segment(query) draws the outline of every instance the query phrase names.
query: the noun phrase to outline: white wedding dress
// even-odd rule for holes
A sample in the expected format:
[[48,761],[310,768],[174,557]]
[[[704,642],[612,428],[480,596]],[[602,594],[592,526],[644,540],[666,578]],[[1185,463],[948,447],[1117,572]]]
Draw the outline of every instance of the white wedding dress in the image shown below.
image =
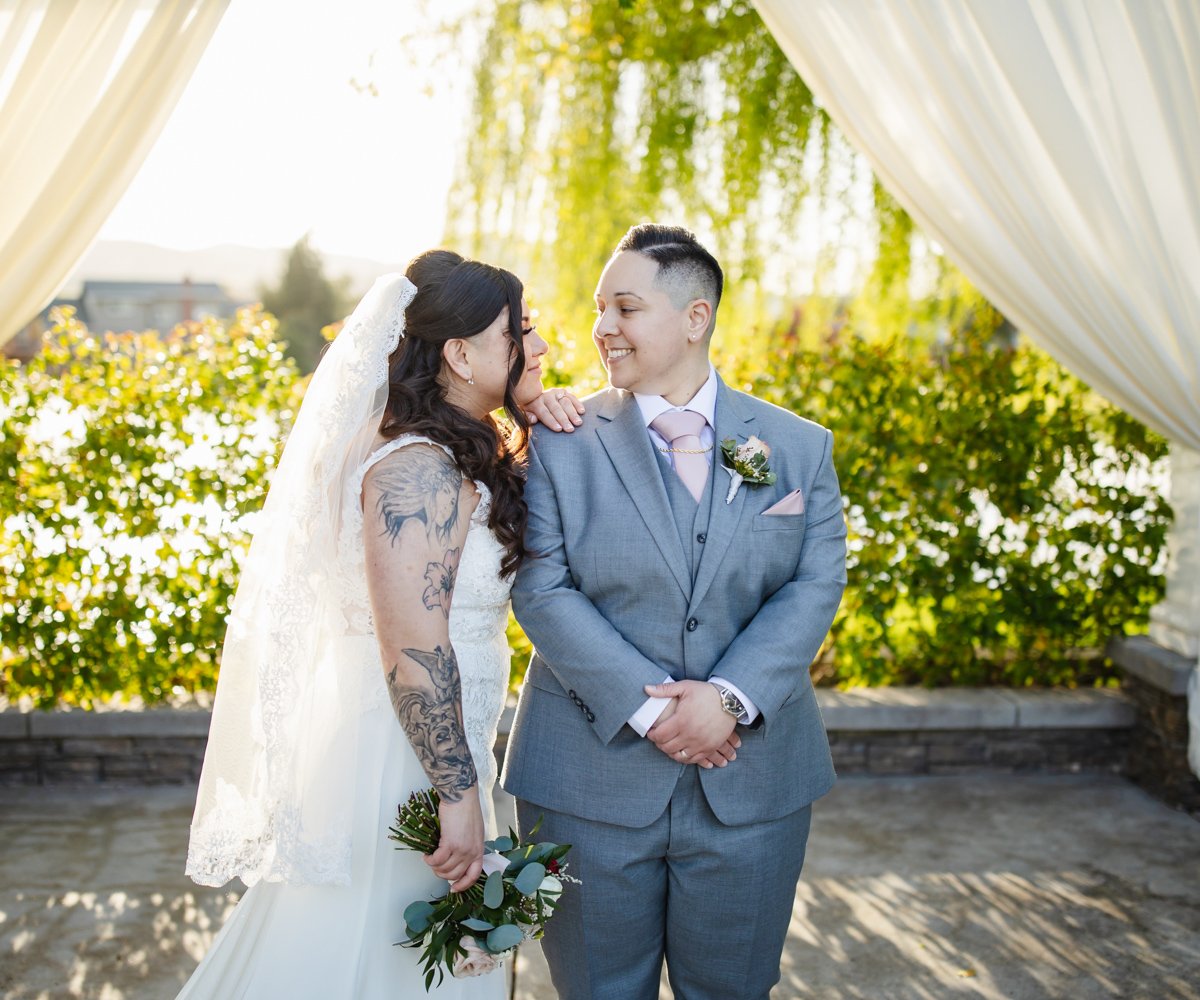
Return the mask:
[[[340,777],[354,789],[350,886],[304,886],[262,880],[248,889],[181,993],[178,1000],[360,1000],[416,998],[426,996],[418,949],[397,946],[404,937],[403,911],[410,902],[443,893],[446,888],[415,851],[401,850],[386,836],[399,806],[411,793],[430,784],[394,714],[387,691],[373,628],[365,579],[361,490],[366,471],[384,456],[408,444],[432,441],[405,434],[375,450],[347,481],[346,518],[340,533],[338,578],[344,582],[346,616],[354,633],[340,640],[339,669],[362,672],[356,770]],[[492,750],[508,684],[509,652],[506,636],[510,581],[499,576],[503,549],[486,524],[491,496],[483,483],[476,483],[481,499],[472,517],[459,568],[448,628],[460,671],[465,730],[478,775],[478,785],[488,837],[496,836],[491,796],[497,772]],[[429,994],[447,1000],[500,1000],[508,995],[503,968],[473,979],[447,978]]]

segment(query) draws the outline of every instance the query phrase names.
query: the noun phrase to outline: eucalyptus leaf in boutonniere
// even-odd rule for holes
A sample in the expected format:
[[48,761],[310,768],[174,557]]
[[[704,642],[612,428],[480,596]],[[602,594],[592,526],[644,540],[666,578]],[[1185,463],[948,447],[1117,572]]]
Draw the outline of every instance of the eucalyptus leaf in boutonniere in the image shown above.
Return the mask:
[[734,439],[724,439],[721,444],[721,451],[726,464],[722,466],[731,476],[730,487],[726,497],[726,504],[731,504],[743,482],[753,485],[773,485],[776,481],[776,474],[769,468],[768,461],[771,449],[767,443],[752,435],[744,444],[739,446]]

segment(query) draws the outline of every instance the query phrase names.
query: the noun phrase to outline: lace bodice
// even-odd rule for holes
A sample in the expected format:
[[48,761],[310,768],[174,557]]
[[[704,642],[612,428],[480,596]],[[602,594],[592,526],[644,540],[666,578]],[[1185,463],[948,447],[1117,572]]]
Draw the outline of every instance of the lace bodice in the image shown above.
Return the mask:
[[[509,670],[509,653],[506,636],[511,580],[500,576],[503,547],[486,524],[492,499],[485,483],[474,482],[481,498],[472,516],[459,565],[449,619],[449,635],[459,663],[465,729],[483,789],[496,780],[492,748],[507,689]],[[346,483],[345,514],[339,549],[343,605],[348,634],[374,637],[374,626],[366,583],[361,491],[367,471],[385,456],[405,446],[420,443],[434,445],[451,454],[448,448],[419,435],[402,435],[381,446],[367,458]],[[364,711],[390,705],[377,653],[362,680]]]

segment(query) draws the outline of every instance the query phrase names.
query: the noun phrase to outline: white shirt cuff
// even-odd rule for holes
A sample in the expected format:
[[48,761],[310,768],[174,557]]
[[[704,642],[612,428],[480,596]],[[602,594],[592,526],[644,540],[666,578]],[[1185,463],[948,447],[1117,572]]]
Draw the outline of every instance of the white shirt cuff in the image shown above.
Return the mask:
[[[627,722],[643,739],[655,723],[671,699],[650,697]],[[673,683],[674,679],[667,675],[662,683]]]
[[715,685],[726,688],[738,697],[744,707],[745,711],[738,721],[745,726],[753,723],[759,714],[757,707],[744,693],[740,688],[723,678],[715,676],[709,678],[709,682]]

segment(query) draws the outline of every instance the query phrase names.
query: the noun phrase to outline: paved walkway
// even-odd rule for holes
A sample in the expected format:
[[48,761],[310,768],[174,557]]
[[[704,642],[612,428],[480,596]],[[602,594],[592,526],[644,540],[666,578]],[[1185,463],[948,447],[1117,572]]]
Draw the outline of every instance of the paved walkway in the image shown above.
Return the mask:
[[[1121,778],[1095,777],[845,778],[815,809],[808,864],[799,890],[776,998],[923,1000],[942,997],[1025,998],[1200,998],[1200,824],[1153,801]],[[0,789],[0,998],[8,1000],[172,998],[236,900],[237,892],[197,888],[181,875],[192,802],[191,788],[119,789]],[[536,949],[523,952],[517,967],[517,1000],[552,1000],[544,965]]]

